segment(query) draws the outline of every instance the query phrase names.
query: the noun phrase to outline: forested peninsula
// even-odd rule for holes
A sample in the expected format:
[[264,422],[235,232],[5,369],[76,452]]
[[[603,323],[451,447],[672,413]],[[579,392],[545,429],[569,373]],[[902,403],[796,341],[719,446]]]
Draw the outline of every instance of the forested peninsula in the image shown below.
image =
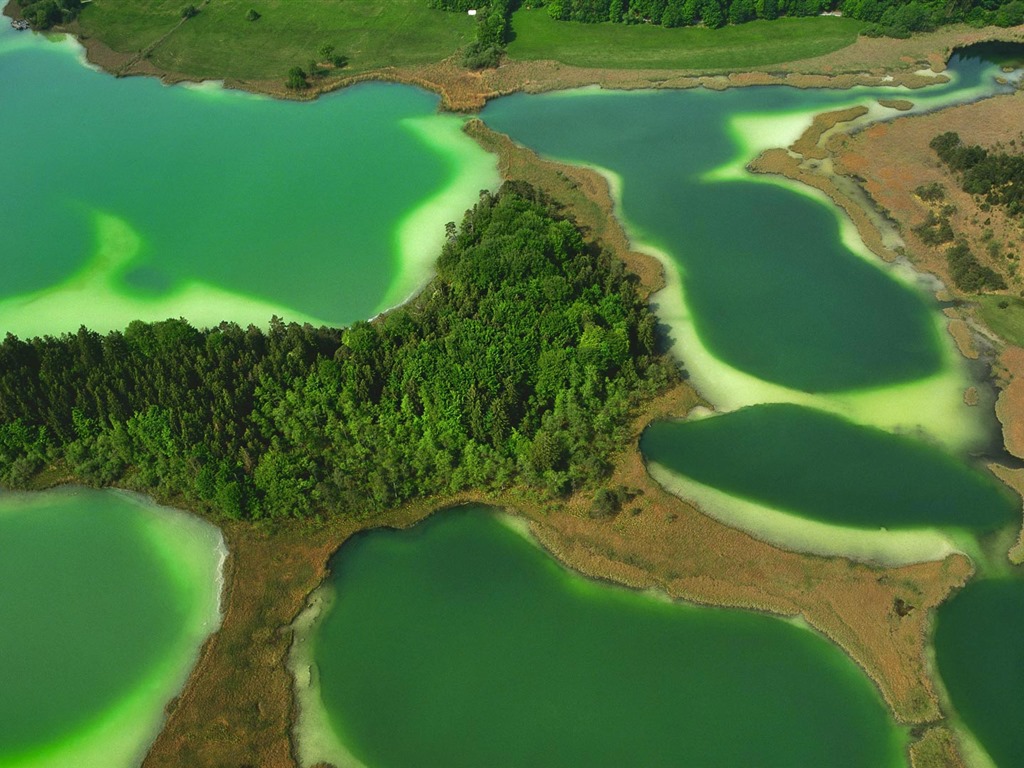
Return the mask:
[[[495,196],[485,191],[458,229],[451,222],[435,277],[409,305],[344,330],[272,321],[268,331],[228,323],[199,331],[183,320],[133,324],[104,336],[83,327],[75,334],[21,340],[9,334],[0,347],[0,485],[27,488],[43,470],[91,485],[128,487],[229,518],[298,518],[330,513],[361,517],[412,499],[473,489],[497,491],[519,483],[551,497],[595,486],[611,472],[611,455],[620,447],[637,406],[678,379],[676,365],[656,351],[656,321],[621,262],[585,243],[578,229],[526,184],[506,184]],[[595,490],[595,511],[613,511],[625,490]]]

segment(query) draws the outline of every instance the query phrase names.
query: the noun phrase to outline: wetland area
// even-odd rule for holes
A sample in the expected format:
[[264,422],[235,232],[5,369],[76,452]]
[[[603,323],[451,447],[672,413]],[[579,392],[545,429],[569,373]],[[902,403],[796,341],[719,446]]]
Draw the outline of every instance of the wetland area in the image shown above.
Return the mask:
[[[0,333],[28,338],[182,317],[196,327],[285,321],[340,326],[377,317],[428,285],[438,253],[456,237],[444,227],[504,179],[524,172],[642,275],[663,338],[687,378],[643,414],[613,473],[624,492],[609,515],[573,496],[563,503],[516,492],[444,494],[369,519],[258,525],[203,519],[122,491],[66,486],[0,495],[0,767],[229,764],[250,749],[260,765],[415,766],[764,765],[1024,767],[1024,580],[1005,555],[1021,527],[1021,498],[997,479],[1021,464],[1004,450],[988,370],[957,351],[932,277],[877,257],[839,206],[809,186],[744,170],[763,151],[795,143],[819,113],[863,106],[868,123],[996,96],[1021,100],[1022,47],[990,45],[952,54],[945,82],[898,94],[911,102],[882,107],[892,88],[829,90],[766,86],[726,90],[578,90],[506,96],[489,102],[475,121],[438,111],[439,97],[409,85],[364,82],[305,104],[207,86],[167,86],[149,78],[117,79],[86,65],[77,43],[0,28],[0,99],[11,136],[0,177],[3,283],[0,287]],[[209,688],[233,657],[240,706],[217,712]],[[612,208],[625,233],[599,230]],[[713,562],[683,562],[698,548]]]

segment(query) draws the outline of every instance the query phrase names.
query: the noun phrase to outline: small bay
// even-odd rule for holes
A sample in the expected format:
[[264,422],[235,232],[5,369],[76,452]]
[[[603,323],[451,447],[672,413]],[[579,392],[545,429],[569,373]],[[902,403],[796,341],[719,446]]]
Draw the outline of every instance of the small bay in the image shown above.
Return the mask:
[[[496,513],[483,507],[468,507],[443,512],[407,531],[373,531],[347,542],[333,560],[324,615],[308,639],[318,673],[320,702],[337,737],[360,763],[378,768],[401,766],[679,766],[859,766],[877,768],[902,764],[903,733],[893,725],[876,689],[854,663],[819,635],[781,620],[751,613],[689,606],[587,580],[563,568]],[[305,754],[302,762],[343,759],[338,755]]]

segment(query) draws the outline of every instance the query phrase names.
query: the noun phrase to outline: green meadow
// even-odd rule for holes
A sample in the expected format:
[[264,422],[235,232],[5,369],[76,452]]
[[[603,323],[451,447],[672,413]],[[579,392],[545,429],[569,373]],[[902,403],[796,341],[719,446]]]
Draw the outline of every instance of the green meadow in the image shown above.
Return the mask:
[[855,20],[830,17],[788,18],[771,21],[756,21],[714,30],[702,27],[666,28],[654,25],[592,24],[553,21],[544,9],[516,11],[512,24],[515,36],[508,49],[511,58],[526,60],[554,59],[563,63],[583,67],[701,69],[747,68],[815,57],[848,46],[855,41],[863,24]]
[[[282,77],[292,66],[307,66],[320,46],[328,43],[348,59],[347,73],[393,66],[412,66],[444,60],[475,38],[475,22],[467,15],[430,9],[426,0],[351,1],[225,0],[197,4],[199,12],[187,21],[181,20],[182,0],[94,0],[80,16],[82,34],[101,40],[117,52],[142,55],[160,69],[200,78],[272,79]],[[512,19],[513,38],[508,47],[509,58],[521,60],[554,60],[582,67],[715,69],[756,67],[819,56],[854,43],[863,23],[849,19],[818,17],[757,21],[721,29],[691,28],[668,29],[655,25],[588,24],[553,21],[543,9],[517,11]],[[250,21],[250,9],[259,17]]]

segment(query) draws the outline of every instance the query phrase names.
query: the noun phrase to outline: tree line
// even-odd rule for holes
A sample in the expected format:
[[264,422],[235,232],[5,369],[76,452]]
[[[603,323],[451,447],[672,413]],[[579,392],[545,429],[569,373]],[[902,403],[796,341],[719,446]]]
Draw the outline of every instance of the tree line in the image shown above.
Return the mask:
[[[654,24],[669,27],[701,25],[714,28],[761,19],[772,20],[782,17],[808,17],[834,12],[868,23],[862,33],[872,36],[908,37],[913,32],[930,31],[948,23],[965,22],[978,27],[994,24],[1006,28],[1024,23],[1024,0],[886,0],[531,0],[531,7],[545,6],[552,19],[590,23]],[[478,3],[474,0],[429,0],[432,7],[463,13],[472,8],[477,8],[481,27],[496,28],[495,20],[503,18],[504,44],[509,34],[508,24],[513,7],[505,0]]]
[[[945,132],[934,137],[929,145],[954,175],[962,190],[983,199],[978,207],[989,211],[993,206],[1004,207],[1009,215],[1021,217],[1024,213],[1024,156],[992,151],[976,145],[965,146],[956,132]],[[989,290],[1001,290],[1007,287],[1004,277],[990,266],[981,263],[965,239],[956,237],[950,219],[956,208],[945,201],[945,190],[939,182],[917,187],[915,192],[922,201],[931,206],[924,221],[913,230],[926,245],[936,246],[952,243],[945,252],[951,280],[960,290],[973,293]],[[989,255],[997,259],[1001,249],[997,242],[989,240]],[[1010,274],[1014,274],[1016,266],[1012,263],[1009,267]],[[1007,255],[1012,261],[1017,258],[1012,254]]]
[[235,518],[294,518],[329,512],[362,516],[419,496],[527,484],[550,496],[600,486],[638,405],[676,379],[677,368],[655,349],[655,319],[621,262],[585,243],[579,231],[526,185],[506,185],[495,195],[485,192],[458,229],[451,223],[435,277],[415,300],[377,319],[338,329],[273,321],[267,330],[228,323],[200,331],[183,320],[130,324],[126,329],[101,335],[81,327],[77,333],[21,340],[9,334],[0,346],[0,484],[23,487],[44,467],[58,464],[83,483],[126,486]]
[[585,22],[650,23],[668,27],[702,25],[713,28],[760,19],[771,20],[782,17],[816,16],[828,12],[839,12],[844,16],[868,22],[864,34],[905,37],[914,32],[931,30],[948,23],[965,22],[980,26],[995,24],[1007,27],[1024,23],[1024,2],[1017,0],[959,0],[951,3],[944,0],[779,0],[547,0],[547,9],[553,19]]

